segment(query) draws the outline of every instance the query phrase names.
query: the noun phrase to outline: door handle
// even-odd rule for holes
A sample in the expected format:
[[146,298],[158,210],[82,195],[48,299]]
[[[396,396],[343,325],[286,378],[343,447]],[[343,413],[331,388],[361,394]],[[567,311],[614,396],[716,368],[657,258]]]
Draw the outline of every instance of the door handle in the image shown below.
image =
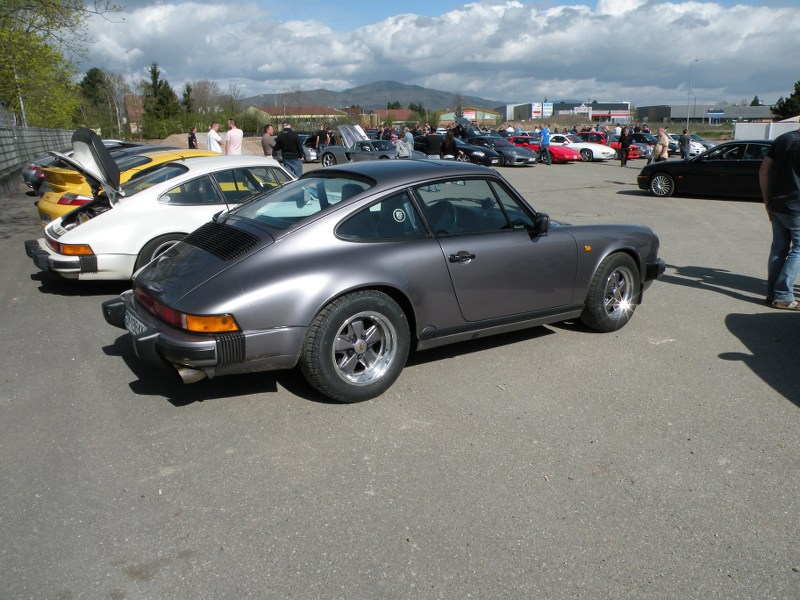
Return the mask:
[[448,258],[450,263],[459,263],[468,262],[476,258],[476,255],[465,251],[460,251],[456,254],[450,254]]

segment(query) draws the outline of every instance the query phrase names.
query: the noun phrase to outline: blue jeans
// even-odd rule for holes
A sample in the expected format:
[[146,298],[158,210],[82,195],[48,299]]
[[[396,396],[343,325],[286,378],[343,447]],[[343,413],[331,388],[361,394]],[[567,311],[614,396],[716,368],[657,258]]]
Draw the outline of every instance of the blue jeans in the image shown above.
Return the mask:
[[285,159],[283,162],[284,166],[288,171],[294,175],[299,178],[303,172],[302,163],[302,159]]
[[774,302],[791,302],[794,298],[794,284],[800,272],[800,217],[781,213],[771,213],[771,220],[773,236],[768,265],[767,297]]

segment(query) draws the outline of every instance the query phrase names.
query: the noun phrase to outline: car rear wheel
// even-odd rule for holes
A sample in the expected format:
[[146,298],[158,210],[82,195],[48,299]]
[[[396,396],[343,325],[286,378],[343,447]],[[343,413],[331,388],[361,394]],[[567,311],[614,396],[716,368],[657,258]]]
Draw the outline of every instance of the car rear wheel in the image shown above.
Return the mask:
[[593,160],[593,154],[591,150],[586,148],[584,148],[580,150],[581,159],[585,162],[589,162]]
[[175,234],[169,234],[157,237],[149,242],[143,247],[138,256],[135,264],[134,271],[137,270],[159,256],[170,248],[185,236],[185,234],[177,233]]
[[657,173],[650,178],[649,189],[652,194],[659,197],[668,197],[673,195],[675,188],[674,179],[669,175],[665,173]]
[[333,154],[329,153],[324,153],[321,159],[322,166],[328,167],[336,165],[337,161]]
[[406,362],[410,345],[408,318],[398,304],[385,294],[374,290],[366,290],[349,294],[333,301],[322,310],[312,323],[302,351],[300,364],[303,374],[312,386],[332,399],[348,403],[368,400],[385,392],[399,376]]
[[635,262],[628,254],[616,253],[605,258],[600,264],[591,282],[581,320],[588,327],[597,331],[606,332],[616,331],[624,326],[631,318],[635,309],[640,287],[639,278],[639,271]]

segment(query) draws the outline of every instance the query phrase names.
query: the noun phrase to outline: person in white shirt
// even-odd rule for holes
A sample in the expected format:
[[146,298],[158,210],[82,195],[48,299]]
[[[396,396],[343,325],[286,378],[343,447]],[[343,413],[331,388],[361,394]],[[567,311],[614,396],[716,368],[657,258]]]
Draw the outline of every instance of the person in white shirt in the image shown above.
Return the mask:
[[221,154],[223,153],[222,146],[222,139],[218,131],[220,126],[218,122],[212,122],[209,131],[207,135],[207,145],[209,151],[216,152]]
[[228,131],[226,137],[226,142],[225,147],[227,155],[242,155],[243,131],[236,126],[235,120],[230,119],[227,121]]

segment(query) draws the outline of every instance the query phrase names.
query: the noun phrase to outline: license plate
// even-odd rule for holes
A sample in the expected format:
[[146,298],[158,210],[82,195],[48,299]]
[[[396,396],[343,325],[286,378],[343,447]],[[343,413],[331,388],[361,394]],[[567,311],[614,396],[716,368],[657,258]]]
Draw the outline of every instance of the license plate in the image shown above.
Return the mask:
[[126,310],[124,320],[126,329],[134,336],[139,335],[145,332],[147,328],[146,325],[128,311]]

